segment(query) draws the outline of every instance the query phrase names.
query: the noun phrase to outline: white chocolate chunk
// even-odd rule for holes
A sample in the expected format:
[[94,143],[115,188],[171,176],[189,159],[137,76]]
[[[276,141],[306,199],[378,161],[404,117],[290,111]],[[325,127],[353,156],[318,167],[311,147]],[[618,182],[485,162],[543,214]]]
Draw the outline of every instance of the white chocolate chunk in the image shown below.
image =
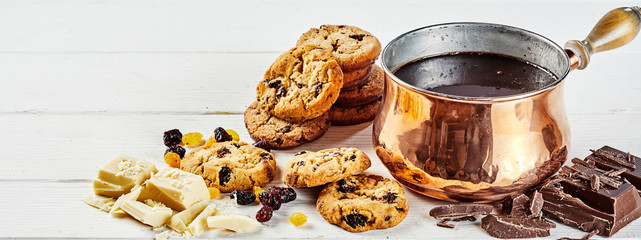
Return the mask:
[[241,215],[216,215],[207,218],[207,224],[209,228],[216,228],[225,229],[237,232],[246,232],[255,229],[258,225],[257,221],[249,217]]
[[218,210],[218,208],[216,208],[216,204],[212,203],[211,203],[189,224],[187,229],[184,233],[188,236],[196,236],[200,234],[203,230],[207,228],[207,217],[209,217],[215,214]]
[[94,180],[94,190],[96,194],[117,198],[123,194],[129,192],[135,185],[139,185],[150,177],[154,173],[158,171],[153,163],[120,154],[100,169],[96,180]]
[[164,207],[151,207],[141,202],[129,200],[123,203],[121,207],[124,211],[139,221],[143,223],[151,226],[155,228],[163,226],[170,218],[173,212],[170,208]]
[[99,209],[103,211],[108,212],[110,211],[115,202],[115,199],[111,198],[107,198],[101,199],[95,196],[87,196],[82,200],[89,205]]
[[175,168],[168,167],[153,175],[145,184],[139,199],[150,199],[164,203],[167,206],[178,211],[182,211],[198,202],[209,199],[209,193],[205,183],[202,177],[191,173],[185,172]]
[[138,198],[141,192],[141,186],[136,186],[128,193],[123,195],[116,200],[111,209],[109,213],[113,215],[117,215],[118,214],[118,210],[120,210],[122,205],[127,201],[136,201]]
[[187,230],[187,226],[195,219],[197,215],[203,211],[207,206],[207,201],[201,201],[172,216],[169,221],[167,225],[170,228],[179,233],[183,233]]

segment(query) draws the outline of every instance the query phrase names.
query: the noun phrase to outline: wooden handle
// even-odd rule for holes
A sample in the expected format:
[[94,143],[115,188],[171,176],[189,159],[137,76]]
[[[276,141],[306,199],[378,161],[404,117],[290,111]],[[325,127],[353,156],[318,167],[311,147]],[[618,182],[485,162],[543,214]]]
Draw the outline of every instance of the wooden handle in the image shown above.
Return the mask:
[[620,47],[630,42],[638,34],[641,24],[641,9],[637,6],[635,7],[628,7],[618,8],[610,11],[603,16],[588,35],[583,41],[573,40],[567,42],[565,46],[566,51],[570,59],[573,69],[577,68],[581,70],[587,67],[591,55],[595,53],[609,50]]

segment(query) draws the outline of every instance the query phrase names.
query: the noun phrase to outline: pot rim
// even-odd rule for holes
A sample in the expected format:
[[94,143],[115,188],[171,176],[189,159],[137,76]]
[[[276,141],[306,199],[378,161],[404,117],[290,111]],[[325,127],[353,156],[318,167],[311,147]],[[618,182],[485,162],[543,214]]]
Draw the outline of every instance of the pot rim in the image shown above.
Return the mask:
[[[570,71],[570,60],[565,50],[557,44],[548,38],[537,33],[524,29],[512,26],[502,24],[479,22],[449,22],[425,26],[408,31],[394,38],[386,45],[381,54],[381,64],[386,75],[399,85],[418,93],[426,94],[439,99],[459,102],[476,103],[486,103],[511,101],[528,98],[552,90],[564,80]],[[390,45],[405,36],[424,29],[446,26],[450,26],[453,25],[483,25],[499,27],[503,27],[531,34],[542,39],[545,42],[564,55],[568,64],[564,72],[553,82],[542,88],[526,92],[513,95],[490,97],[472,97],[452,95],[428,90],[416,87],[406,82],[395,76],[391,70],[387,66],[384,60],[387,53],[389,51]]]

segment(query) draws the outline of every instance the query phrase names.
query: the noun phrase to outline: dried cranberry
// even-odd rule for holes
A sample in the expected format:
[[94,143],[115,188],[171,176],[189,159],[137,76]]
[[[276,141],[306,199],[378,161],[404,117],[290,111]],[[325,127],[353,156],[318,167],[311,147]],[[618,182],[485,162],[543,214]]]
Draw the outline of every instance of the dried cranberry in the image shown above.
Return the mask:
[[219,182],[220,185],[225,186],[227,182],[229,182],[231,178],[231,174],[232,172],[230,168],[228,167],[222,167],[218,174]]
[[270,207],[274,210],[278,210],[280,208],[281,204],[280,200],[278,196],[273,194],[273,193],[268,192],[264,192],[260,194],[259,195],[259,199],[261,203],[262,204]]
[[271,149],[270,148],[266,140],[262,139],[257,142],[253,143],[253,146],[264,149],[265,150],[269,152],[270,152]]
[[214,135],[216,142],[223,142],[230,141],[232,140],[232,136],[226,132],[224,128],[220,127],[219,127],[214,130]]
[[173,129],[164,132],[163,137],[164,144],[169,147],[172,146],[179,144],[182,140],[182,133],[177,129]]
[[270,220],[272,216],[273,212],[273,209],[270,207],[266,205],[265,205],[257,212],[256,216],[256,220],[260,222],[265,222]]
[[235,199],[237,204],[242,205],[248,205],[254,202],[256,198],[256,196],[253,192],[249,191],[239,190],[235,190],[231,192],[230,197],[231,199]]
[[165,154],[169,153],[170,152],[177,153],[181,158],[181,160],[184,156],[186,152],[186,150],[182,147],[177,145],[174,145],[170,146],[166,149]]
[[296,199],[297,195],[293,188],[282,188],[280,192],[280,199],[282,203],[285,203],[290,202]]

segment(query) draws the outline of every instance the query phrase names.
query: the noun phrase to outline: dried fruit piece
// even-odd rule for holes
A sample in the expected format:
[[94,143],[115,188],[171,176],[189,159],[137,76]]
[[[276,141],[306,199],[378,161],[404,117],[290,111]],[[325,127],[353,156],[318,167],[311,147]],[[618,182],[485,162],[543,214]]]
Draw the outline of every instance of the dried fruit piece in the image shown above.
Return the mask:
[[257,142],[253,143],[253,146],[264,149],[265,150],[269,152],[270,152],[271,149],[270,148],[266,140],[262,139]]
[[183,134],[182,140],[183,144],[184,144],[188,147],[197,147],[203,145],[204,143],[202,134],[197,132],[192,132],[184,135]]
[[259,195],[259,199],[262,205],[267,206],[268,206],[274,210],[278,210],[281,206],[280,197],[276,194],[269,192],[264,192],[260,194]]
[[296,226],[300,226],[307,222],[308,217],[302,213],[298,212],[294,212],[290,217],[290,222]]
[[214,135],[216,142],[222,142],[231,141],[232,139],[232,137],[224,128],[220,127],[219,127],[214,130]]
[[363,215],[357,213],[353,213],[345,216],[343,220],[351,227],[355,229],[358,227],[362,227],[366,225],[367,221],[367,218]]
[[212,136],[206,140],[205,145],[207,147],[211,147],[216,141],[214,136]]
[[210,199],[214,199],[218,198],[218,197],[220,194],[221,193],[219,189],[215,187],[209,187],[208,190],[210,195]]
[[256,220],[260,222],[265,222],[270,220],[272,216],[273,212],[273,209],[270,207],[266,205],[265,205],[257,212],[256,216]]
[[239,190],[234,190],[233,192],[232,190],[230,197],[231,199],[235,199],[236,203],[240,205],[248,205],[254,202],[256,198],[256,196],[253,192],[249,191]]
[[169,153],[170,152],[176,153],[180,156],[181,160],[184,156],[186,151],[185,150],[183,147],[176,145],[172,145],[174,146],[170,146],[166,149],[165,154]]
[[170,166],[175,168],[179,168],[180,166],[181,159],[179,155],[177,153],[173,152],[169,152],[164,155],[164,159],[166,163]]
[[240,138],[239,137],[238,133],[231,129],[226,129],[225,131],[233,138],[230,140],[235,141],[239,141]]
[[261,193],[266,192],[265,190],[258,186],[254,186],[252,189],[252,191],[255,195],[256,197],[257,195],[256,201],[260,201],[259,197]]
[[182,139],[182,135],[180,131],[177,129],[170,129],[172,130],[165,131],[163,135],[163,140],[165,145],[168,147],[176,145],[180,143]]
[[231,178],[231,176],[232,170],[228,167],[222,167],[218,174],[219,182],[220,185],[225,186],[227,182],[229,182]]

